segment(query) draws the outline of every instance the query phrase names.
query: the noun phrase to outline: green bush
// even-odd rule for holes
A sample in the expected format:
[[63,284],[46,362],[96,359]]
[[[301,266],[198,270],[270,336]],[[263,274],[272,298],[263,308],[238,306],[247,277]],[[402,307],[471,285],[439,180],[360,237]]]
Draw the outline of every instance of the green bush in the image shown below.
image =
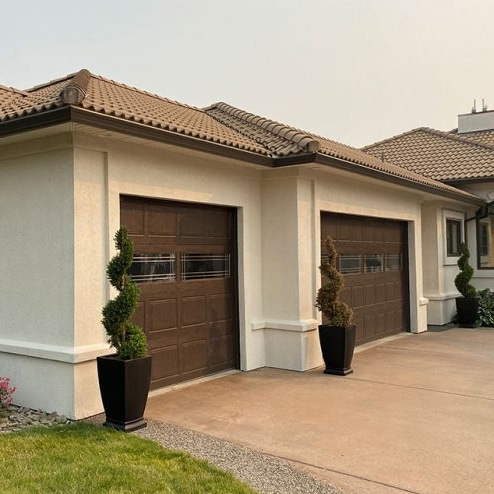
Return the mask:
[[460,243],[460,257],[457,262],[460,272],[455,279],[455,285],[459,292],[465,297],[475,297],[477,293],[476,289],[469,283],[474,273],[473,269],[469,263],[470,254],[468,248],[465,243]]
[[479,304],[478,311],[478,318],[477,325],[487,327],[494,327],[494,293],[488,289],[478,291]]
[[327,317],[329,325],[345,327],[351,324],[353,313],[352,309],[346,304],[338,299],[344,284],[343,277],[338,271],[336,267],[337,253],[332,239],[328,236],[325,243],[328,253],[328,259],[320,265],[320,271],[327,281],[318,291],[315,306]]
[[123,359],[129,359],[143,357],[147,352],[147,341],[146,336],[142,328],[132,323],[131,319],[137,305],[139,297],[139,289],[130,276],[129,271],[133,258],[133,244],[130,238],[126,227],[122,226],[116,233],[114,238],[116,247],[119,252],[109,262],[107,268],[107,276],[112,286],[116,288],[119,292],[118,296],[107,303],[102,312],[103,318],[102,322],[106,330],[109,344],[115,348],[119,357]]

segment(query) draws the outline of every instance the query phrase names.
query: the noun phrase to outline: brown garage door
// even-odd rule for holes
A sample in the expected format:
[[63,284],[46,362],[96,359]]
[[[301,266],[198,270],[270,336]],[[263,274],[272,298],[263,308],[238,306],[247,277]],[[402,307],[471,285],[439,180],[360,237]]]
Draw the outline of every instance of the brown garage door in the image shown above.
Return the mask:
[[354,322],[357,328],[356,343],[360,344],[403,331],[408,330],[409,310],[407,257],[407,223],[403,222],[356,216],[322,213],[321,218],[322,255],[324,255],[324,239],[329,235],[334,239],[338,254],[338,267],[340,272],[344,274],[345,286],[341,298],[354,309]]
[[151,389],[157,388],[225,370],[237,367],[238,342],[237,333],[236,301],[234,285],[235,252],[234,247],[235,210],[223,208],[126,197],[121,197],[121,224],[127,226],[134,244],[134,261],[132,267],[132,277],[138,282],[141,293],[139,305],[134,318],[135,322],[143,326],[148,337],[149,352],[153,357],[152,366]]

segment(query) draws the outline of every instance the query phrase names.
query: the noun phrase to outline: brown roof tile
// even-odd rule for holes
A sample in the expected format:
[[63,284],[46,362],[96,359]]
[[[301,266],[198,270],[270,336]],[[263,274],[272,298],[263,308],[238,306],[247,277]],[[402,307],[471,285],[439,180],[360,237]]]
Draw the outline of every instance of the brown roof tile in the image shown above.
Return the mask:
[[475,178],[483,178],[494,177],[494,147],[464,138],[464,137],[427,128],[419,128],[362,148],[366,152],[433,179],[441,181],[457,181]]
[[458,134],[457,129],[455,129],[449,133],[457,137],[478,143],[494,147],[494,130],[486,130],[466,133]]
[[[307,155],[334,158],[354,166],[356,171],[371,170],[383,176],[389,176],[401,179],[412,186],[421,185],[437,190],[471,198],[471,195],[434,180],[431,174],[420,175],[421,168],[416,170],[410,167],[406,159],[404,168],[388,162],[392,161],[400,165],[401,152],[386,154],[386,161],[380,160],[381,151],[377,152],[378,158],[362,151],[244,111],[223,103],[218,103],[205,109],[201,109],[186,105],[95,75],[84,69],[77,73],[22,91],[0,86],[0,124],[32,114],[42,113],[52,109],[71,106],[113,117],[223,145],[274,159],[286,157]],[[420,142],[416,147],[420,149]]]

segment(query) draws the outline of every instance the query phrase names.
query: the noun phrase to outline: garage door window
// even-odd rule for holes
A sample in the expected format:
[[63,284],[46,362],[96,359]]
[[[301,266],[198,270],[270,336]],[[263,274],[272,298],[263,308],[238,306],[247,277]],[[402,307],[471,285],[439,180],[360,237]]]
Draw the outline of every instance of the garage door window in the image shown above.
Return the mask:
[[[341,254],[339,257],[339,272],[342,274],[354,274],[361,273],[361,256],[352,254]],[[327,255],[326,258],[327,261]]]
[[182,280],[192,280],[218,278],[230,278],[230,254],[215,254],[193,253],[191,254],[182,254]]
[[401,271],[402,269],[402,254],[387,254],[386,257],[386,264],[385,268],[387,272],[394,271]]
[[138,253],[134,255],[130,271],[133,281],[138,283],[161,282],[172,282],[176,280],[175,265],[175,254],[161,254],[157,253],[147,254],[140,254]]
[[365,272],[368,273],[383,272],[383,254],[365,254],[364,257]]

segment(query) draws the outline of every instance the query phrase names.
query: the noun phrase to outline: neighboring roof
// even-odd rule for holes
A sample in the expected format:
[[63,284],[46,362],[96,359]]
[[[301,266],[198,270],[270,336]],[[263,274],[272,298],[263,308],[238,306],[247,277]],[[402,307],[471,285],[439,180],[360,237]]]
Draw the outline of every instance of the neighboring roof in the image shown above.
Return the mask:
[[449,134],[454,135],[463,139],[474,141],[478,143],[487,145],[494,146],[494,130],[487,130],[464,133],[459,134],[457,128],[449,132]]
[[415,188],[422,188],[472,200],[474,196],[417,173],[412,170],[389,163],[392,159],[387,156],[385,161],[357,149],[244,111],[223,103],[217,103],[205,109],[201,109],[186,105],[92,74],[85,69],[76,73],[23,91],[0,86],[0,135],[24,131],[35,126],[32,121],[40,121],[36,125],[40,126],[58,123],[57,114],[66,120],[105,126],[129,132],[134,128],[135,135],[150,136],[142,130],[151,129],[165,132],[166,136],[182,136],[181,145],[197,146],[202,142],[213,152],[222,152],[226,149],[241,151],[269,166],[280,166],[286,164],[300,164],[316,161],[360,173],[366,173],[385,180],[391,180]]
[[364,147],[361,150],[433,179],[440,181],[449,182],[494,177],[494,146],[484,143],[478,142],[473,138],[467,138],[465,134],[448,133],[422,127]]

